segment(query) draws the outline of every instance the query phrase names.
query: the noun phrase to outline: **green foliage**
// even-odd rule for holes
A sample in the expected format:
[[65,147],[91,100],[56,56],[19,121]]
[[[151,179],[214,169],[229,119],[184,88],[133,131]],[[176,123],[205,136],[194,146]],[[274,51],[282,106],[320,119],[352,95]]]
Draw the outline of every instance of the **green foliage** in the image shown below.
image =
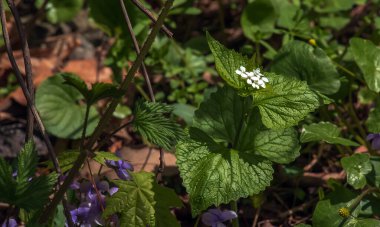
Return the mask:
[[369,155],[365,154],[355,154],[349,157],[345,157],[341,159],[341,163],[344,170],[346,171],[347,175],[347,182],[351,185],[356,189],[360,189],[362,188],[367,184],[366,175],[371,172],[372,168]]
[[350,41],[350,50],[357,64],[360,68],[363,74],[365,80],[369,89],[375,92],[380,92],[380,48],[375,45],[370,41],[359,38],[352,38]]
[[367,127],[369,132],[374,133],[380,133],[380,107],[378,106],[375,107],[371,109],[368,117],[366,123]]
[[209,33],[206,33],[208,43],[215,60],[215,65],[216,69],[219,74],[227,84],[239,90],[247,91],[251,86],[248,86],[245,80],[241,80],[239,76],[234,72],[241,66],[246,67],[248,71],[252,71],[256,65],[255,64],[254,60],[244,56],[238,53],[233,50],[229,50],[212,37]]
[[[190,202],[192,206],[192,215],[196,215],[211,205],[217,205],[258,193],[268,186],[272,178],[273,169],[271,160],[281,163],[291,162],[298,155],[299,148],[297,136],[294,130],[290,129],[275,131],[266,129],[259,120],[259,115],[257,111],[252,110],[250,97],[241,97],[231,88],[227,86],[213,93],[210,98],[202,103],[199,109],[195,112],[194,127],[190,128],[188,137],[181,141],[176,148],[177,163],[186,188],[190,196]],[[284,145],[279,149],[279,143]],[[287,157],[277,158],[282,155]]]
[[[46,14],[47,18],[50,22],[54,24],[64,22],[71,21],[79,12],[82,8],[84,0],[67,0],[63,1],[59,0],[51,0],[47,3],[46,8]],[[36,7],[42,7],[44,0],[36,0],[35,5],[36,3]]]
[[83,80],[82,80],[77,76],[73,74],[69,73],[62,74],[62,75],[65,81],[64,84],[66,84],[70,85],[74,87],[82,94],[86,101],[88,105],[91,105],[102,99],[111,97],[116,98],[120,97],[123,93],[119,92],[116,86],[112,84],[102,83],[97,83],[93,84],[91,89],[88,89],[87,86]]
[[99,163],[103,165],[106,165],[105,161],[108,160],[112,160],[117,161],[121,159],[113,153],[109,152],[95,152],[95,157],[93,157],[94,160]]
[[[337,227],[345,227],[358,226],[367,227],[378,226],[380,223],[380,221],[375,219],[365,218],[361,215],[364,215],[365,209],[372,208],[379,202],[377,201],[372,203],[365,200],[362,196],[355,193],[342,186],[338,185],[334,187],[334,191],[327,195],[323,200],[319,201],[316,207],[312,217],[313,223],[313,227],[322,227],[326,226]],[[344,209],[348,210],[349,214],[347,217],[340,216],[339,210]]]
[[[62,172],[65,172],[71,169],[74,163],[78,157],[79,155],[79,151],[77,150],[66,150],[66,151],[59,153],[57,157],[58,161],[59,164]],[[50,160],[45,163],[49,166],[47,167],[53,170],[54,166],[51,160]]]
[[175,193],[171,190],[158,185],[154,181],[153,173],[142,172],[137,173],[131,173],[132,177],[132,181],[117,180],[113,181],[119,188],[118,192],[111,197],[107,198],[106,203],[106,208],[102,216],[107,217],[116,213],[120,214],[120,226],[132,227],[139,226],[143,227],[148,225],[151,226],[165,226],[165,224],[171,224],[169,226],[180,226],[171,215],[169,209],[170,206],[180,206],[182,205]]
[[304,127],[301,134],[300,141],[303,143],[305,143],[313,141],[323,141],[332,144],[340,144],[346,146],[358,146],[360,145],[350,140],[340,137],[340,132],[339,128],[335,125],[331,123],[327,122],[321,122],[319,123],[315,123],[308,125],[304,125]]
[[[62,74],[57,74],[44,81],[38,88],[36,92],[36,106],[47,129],[50,133],[58,137],[62,138],[77,139],[81,137],[82,130],[84,122],[86,107],[79,102],[84,98],[77,89],[69,85],[64,85],[64,77],[69,74],[64,73]],[[89,117],[86,135],[91,135],[99,120],[99,115],[95,108],[91,106],[89,114]]]
[[248,4],[244,9],[243,13],[241,17],[241,25],[244,33],[246,37],[247,37],[253,41],[258,41],[262,39],[268,38],[273,32],[276,19],[275,9],[272,3],[272,1],[268,0],[257,0]]
[[313,89],[323,94],[328,95],[336,93],[340,87],[340,82],[338,73],[329,57],[327,55],[321,48],[315,47],[300,41],[293,41],[282,47],[273,61],[271,68],[272,71],[278,74],[288,77],[296,78],[307,82],[308,85]]
[[166,150],[170,150],[176,145],[178,140],[182,138],[183,134],[181,127],[176,123],[166,116],[172,112],[172,107],[165,104],[148,102],[143,102],[141,101],[136,103],[134,111],[133,110],[134,116],[133,125],[136,130],[141,134],[143,138],[152,143],[165,149]]
[[380,157],[375,156],[371,156],[373,157],[370,157],[370,161],[372,166],[372,170],[367,176],[367,181],[372,185],[376,187],[380,188]]
[[309,112],[311,112],[319,106],[319,97],[311,90],[310,90],[306,82],[296,80],[296,79],[287,78],[271,73],[264,74],[269,78],[269,84],[268,88],[258,90],[252,94],[254,101],[253,105],[258,107],[260,111],[262,120],[266,127],[274,129],[280,129],[296,125],[301,120],[305,118]]
[[33,142],[31,140],[25,144],[18,157],[18,163],[17,176],[16,181],[12,176],[12,167],[6,163],[4,159],[0,156],[0,201],[7,203],[26,210],[26,211],[30,211],[42,208],[52,191],[52,189],[57,180],[57,175],[53,173],[47,176],[34,177],[35,170],[37,165],[37,154]]
[[194,114],[196,108],[190,105],[178,103],[173,105],[173,114],[181,118],[185,121],[187,125],[191,125],[193,120]]

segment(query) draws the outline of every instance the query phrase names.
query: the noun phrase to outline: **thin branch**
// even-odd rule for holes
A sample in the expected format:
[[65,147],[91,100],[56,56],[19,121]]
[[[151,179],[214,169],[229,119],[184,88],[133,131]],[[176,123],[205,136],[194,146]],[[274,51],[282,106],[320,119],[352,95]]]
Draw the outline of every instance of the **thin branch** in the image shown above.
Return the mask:
[[[122,9],[123,15],[128,28],[128,31],[132,39],[135,50],[138,56],[139,53],[140,55],[140,48],[133,30],[131,22],[127,11],[125,5],[124,0],[119,0],[120,5]],[[147,70],[145,66],[144,62],[142,62],[141,67],[142,73],[145,79],[148,89],[151,101],[155,102],[155,99],[151,83]]]
[[[120,86],[119,91],[125,91],[128,87],[132,81],[143,60],[147,54],[165,19],[173,3],[173,0],[167,0],[167,1],[150,33],[141,50],[141,53],[138,55],[136,60],[128,72],[127,75],[123,81]],[[40,223],[46,222],[53,212],[61,199],[62,199],[66,191],[77,173],[84,162],[87,156],[87,152],[81,152],[78,157],[69,173],[67,177],[58,191],[54,196],[52,200],[49,205],[45,208],[43,213],[44,215],[40,217]],[[101,134],[107,126],[120,100],[115,98],[113,98],[100,121],[97,126],[92,135],[89,139],[84,148],[86,150],[91,150]]]
[[[62,177],[62,173],[59,165],[58,160],[54,152],[54,149],[49,138],[44,125],[36,108],[34,102],[34,95],[32,79],[32,72],[31,65],[29,48],[27,43],[18,13],[13,1],[8,1],[9,5],[15,18],[16,23],[18,30],[20,38],[22,41],[22,47],[25,64],[25,69],[27,76],[28,89],[23,79],[22,75],[14,57],[9,35],[8,31],[6,28],[6,18],[4,9],[3,5],[3,1],[0,1],[0,17],[5,47],[14,72],[20,86],[27,101],[27,105],[28,109],[34,118],[41,133],[46,144],[49,154],[51,160],[57,173]],[[63,203],[65,215],[68,220],[69,227],[73,226],[71,220],[71,216],[68,208],[66,199],[63,197]],[[33,129],[33,118],[30,122],[28,117],[29,126],[27,127]],[[33,131],[29,136],[33,137]]]
[[28,108],[31,110],[45,142],[51,159],[57,172],[57,173],[61,175],[61,172],[56,155],[55,155],[53,147],[47,134],[45,128],[38,112],[34,104],[33,104],[31,96],[27,88],[17,64],[13,54],[12,48],[10,42],[9,34],[6,28],[6,20],[5,13],[2,1],[0,1],[0,12],[2,29],[4,41],[9,59],[16,77],[26,99]]
[[[28,44],[24,29],[17,9],[13,0],[7,0],[8,5],[13,16],[14,17],[19,36],[20,41],[21,39],[22,51],[24,61],[26,76],[26,82],[29,93],[30,93],[32,105],[34,104],[34,89],[32,75],[31,58]],[[25,140],[28,141],[33,138],[34,124],[34,119],[32,111],[28,109],[27,118],[27,127],[26,136]]]
[[[158,22],[157,21],[155,17],[149,10],[144,7],[144,5],[137,0],[132,0],[132,1],[147,17],[154,23]],[[173,34],[164,24],[161,28],[162,31],[170,38],[174,37],[173,36]]]

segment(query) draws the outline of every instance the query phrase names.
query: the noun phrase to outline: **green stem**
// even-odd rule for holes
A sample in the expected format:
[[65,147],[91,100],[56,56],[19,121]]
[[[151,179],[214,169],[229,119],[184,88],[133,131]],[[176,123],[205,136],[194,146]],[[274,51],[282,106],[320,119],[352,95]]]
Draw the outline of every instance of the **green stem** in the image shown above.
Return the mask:
[[198,227],[201,216],[202,215],[198,215],[198,216],[194,225],[194,227]]
[[86,108],[85,117],[83,127],[81,139],[79,151],[81,152],[83,149],[85,139],[86,135],[87,128],[88,122],[89,113],[90,109],[91,106],[88,104],[87,103]]
[[351,212],[357,207],[363,198],[367,195],[377,191],[378,192],[380,192],[380,189],[379,188],[371,187],[369,188],[364,191],[354,199],[354,201],[347,207],[350,211]]
[[262,62],[260,52],[260,44],[257,40],[257,42],[255,42],[256,54],[257,64],[260,65],[261,65]]
[[[230,204],[232,210],[235,211],[236,214],[238,214],[238,212],[237,201],[231,201]],[[239,227],[239,221],[238,217],[234,219],[232,219],[232,226],[235,227]]]
[[[125,78],[121,84],[119,88],[119,92],[125,92],[128,87],[132,81],[137,71],[141,65],[144,59],[153,43],[154,40],[162,26],[167,15],[173,3],[173,0],[167,0],[164,7],[161,12],[158,18],[146,40],[142,48],[140,53],[137,57],[134,63],[128,72]],[[44,223],[50,218],[59,202],[61,201],[66,191],[76,175],[83,164],[87,156],[87,152],[81,152],[78,157],[63,184],[55,194],[52,200],[45,208],[39,220],[40,223]],[[119,98],[113,98],[100,121],[97,126],[92,135],[84,146],[84,150],[90,150],[94,145],[98,139],[101,134],[108,125],[113,113],[117,106],[120,100]]]

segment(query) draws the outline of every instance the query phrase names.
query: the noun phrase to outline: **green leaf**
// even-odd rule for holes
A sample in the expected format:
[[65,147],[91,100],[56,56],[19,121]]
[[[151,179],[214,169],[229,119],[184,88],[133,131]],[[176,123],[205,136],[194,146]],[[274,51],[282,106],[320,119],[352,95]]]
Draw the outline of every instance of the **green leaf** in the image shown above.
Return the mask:
[[357,219],[350,219],[346,225],[344,226],[347,227],[371,227],[380,226],[380,220],[373,219],[367,218],[365,219],[359,218]]
[[72,86],[76,88],[83,96],[88,104],[89,105],[91,105],[102,99],[112,97],[118,98],[121,94],[118,90],[116,86],[112,84],[102,83],[97,83],[93,84],[91,90],[88,89],[87,86],[83,80],[77,76],[73,74],[69,73],[66,73],[62,75],[65,81],[64,84],[67,84]]
[[367,176],[367,178],[368,182],[377,187],[380,188],[380,157],[376,156],[372,156],[371,155],[370,160],[372,166],[372,170]]
[[225,148],[215,142],[205,133],[192,127],[191,134],[197,135],[191,135],[194,139],[188,138],[182,141],[177,145],[176,150],[177,163],[183,183],[189,194],[192,211],[192,215],[195,216],[212,205],[218,206],[223,203],[227,203],[233,200],[235,201],[241,197],[246,197],[258,193],[267,187],[272,179],[273,170],[270,161],[257,155],[253,154],[242,153],[236,150]]
[[155,183],[153,186],[154,196],[156,203],[155,207],[156,227],[180,227],[180,225],[173,214],[171,214],[170,209],[172,207],[182,207],[183,205],[181,201],[174,191],[171,189],[164,187],[161,186]]
[[131,173],[133,180],[129,181],[117,180],[113,181],[119,188],[118,192],[106,200],[107,206],[102,216],[107,217],[115,213],[120,213],[120,226],[139,226],[144,227],[148,225],[151,226],[179,226],[179,224],[170,212],[170,207],[181,207],[182,203],[174,192],[173,190],[161,186],[156,183],[155,182],[153,173],[141,172],[137,173]]
[[173,114],[181,118],[185,121],[187,125],[191,125],[193,121],[194,113],[196,108],[193,106],[187,104],[177,103],[173,105]]
[[[47,18],[51,23],[55,23],[66,22],[72,20],[77,14],[81,9],[83,4],[83,0],[67,0],[63,1],[59,0],[51,0],[47,3],[46,7],[47,13],[46,11]],[[35,3],[37,7],[41,7],[44,1],[42,0],[37,0],[36,3]]]
[[166,114],[170,114],[173,108],[165,104],[158,103],[142,102],[137,102],[134,111],[134,115],[133,126],[142,136],[144,138],[150,142],[163,148],[166,150],[171,150],[176,144],[179,139],[183,136],[183,132],[181,127],[176,123],[164,115]]
[[377,94],[374,92],[370,90],[366,87],[362,87],[359,91],[358,96],[359,102],[362,104],[370,104],[377,98]]
[[307,82],[310,88],[318,91],[323,94],[328,95],[336,93],[340,87],[339,75],[332,62],[325,52],[321,49],[300,41],[294,41],[281,48],[278,54],[272,62],[271,71],[284,76],[292,78],[296,78]]
[[266,127],[274,129],[280,129],[289,127],[295,125],[312,111],[319,106],[319,97],[312,91],[311,91],[305,82],[295,79],[287,78],[271,73],[266,73],[265,76],[269,78],[269,86],[265,89],[256,90],[253,95],[254,101],[253,105],[258,107],[260,111],[262,120]]
[[38,162],[37,152],[35,148],[34,144],[32,140],[29,140],[24,146],[22,150],[20,152],[18,156],[18,162],[17,177],[17,181],[18,185],[27,183],[29,178],[33,176],[34,176],[36,167]]
[[109,98],[117,98],[121,97],[124,93],[119,92],[117,88],[114,84],[102,83],[96,83],[92,85],[92,90],[91,88],[90,96],[88,102],[91,104],[93,104],[102,99]]
[[260,132],[255,138],[255,145],[254,149],[256,154],[263,156],[274,162],[283,164],[288,163],[293,161],[300,155],[299,151],[301,147],[300,146],[298,140],[298,134],[296,130],[292,128],[280,130],[268,130]]
[[365,154],[360,154],[356,153],[349,157],[345,157],[341,159],[341,163],[344,170],[346,171],[347,175],[347,182],[351,185],[356,189],[360,189],[364,187],[367,183],[366,179],[366,175],[371,172],[372,168],[372,166],[370,160],[369,155]]
[[374,133],[380,133],[380,107],[377,106],[373,108],[370,111],[368,118],[366,122],[366,126],[367,126],[369,132]]
[[212,94],[210,98],[202,103],[199,109],[195,112],[194,123],[194,127],[198,128],[205,132],[215,140],[218,141],[226,141],[236,146],[237,144],[236,137],[243,126],[245,115],[247,115],[252,102],[249,97],[245,98],[238,96],[232,88],[226,86],[222,88],[219,88],[217,92]]
[[103,213],[103,217],[107,217],[111,215],[116,213],[120,213],[120,225],[128,227],[143,226],[155,226],[155,210],[154,208],[155,204],[153,188],[153,173],[141,172],[139,173],[131,173],[133,180],[131,181],[117,180],[113,181],[119,188],[118,192],[113,195],[106,200],[106,207]]
[[52,193],[53,187],[57,181],[58,175],[54,173],[49,174],[51,175],[46,176],[46,175],[35,178],[28,182],[27,188],[20,193],[16,192],[17,198],[12,204],[13,204],[28,211],[35,209],[39,209],[43,207],[48,200],[49,195]]
[[117,161],[121,159],[113,153],[109,152],[95,152],[95,154],[96,156],[92,158],[95,160],[95,161],[103,165],[106,165],[105,161],[108,160],[112,160]]
[[370,90],[376,92],[380,92],[380,48],[375,45],[370,41],[359,38],[352,38],[350,41],[350,50],[357,64],[361,70],[363,74],[365,80]]
[[76,88],[83,96],[87,101],[90,95],[90,92],[87,86],[83,80],[76,75],[72,73],[63,73],[65,74],[61,74],[64,80],[64,84],[67,84],[72,86]]
[[[339,213],[339,209],[344,207],[346,208],[350,206],[356,198],[357,194],[347,189],[342,186],[337,186],[335,190],[326,196],[324,200],[319,201],[315,209],[312,217],[313,227],[326,227],[324,226],[333,227],[339,227],[343,226],[347,219],[340,216]],[[350,211],[352,215],[356,215],[360,209],[359,205],[354,211]]]
[[219,74],[228,85],[237,89],[242,90],[247,90],[248,87],[252,87],[247,85],[246,81],[242,79],[234,72],[242,66],[246,67],[248,71],[252,71],[255,65],[254,61],[245,56],[242,55],[233,50],[230,50],[225,47],[216,40],[207,32],[206,35],[208,42],[210,48],[215,60],[216,69]]
[[116,108],[114,112],[113,111],[113,116],[120,119],[123,119],[127,117],[132,114],[132,111],[128,106],[119,104]]
[[[71,86],[63,84],[64,81],[63,76],[65,74],[56,74],[43,82],[38,88],[36,94],[36,106],[47,129],[50,133],[58,137],[62,138],[77,139],[81,137],[85,114],[86,109],[85,105],[81,105],[79,102],[83,97],[76,89]],[[86,135],[91,135],[99,120],[99,116],[95,108],[91,107],[90,109],[89,118]]]
[[4,158],[0,156],[0,201],[3,202],[9,203],[14,200],[14,193],[16,190],[16,181],[13,179],[12,174],[12,167],[8,164],[7,163]]
[[339,128],[335,125],[331,123],[327,122],[321,122],[319,123],[315,123],[308,125],[304,125],[301,135],[300,140],[303,143],[314,141],[321,141],[321,140],[331,144],[340,144],[346,146],[359,146],[359,144],[347,139],[345,139],[339,136],[340,132]]
[[[58,157],[58,162],[60,166],[62,172],[65,172],[71,169],[74,163],[78,157],[79,155],[79,151],[77,150],[67,150],[58,154],[57,159]],[[51,160],[50,160],[45,163],[49,166],[47,167],[53,170],[54,166]]]
[[270,0],[256,0],[256,1],[249,3],[244,9],[243,13],[241,17],[241,25],[245,36],[255,42],[259,41],[260,39],[269,38],[273,32],[276,19],[275,9]]

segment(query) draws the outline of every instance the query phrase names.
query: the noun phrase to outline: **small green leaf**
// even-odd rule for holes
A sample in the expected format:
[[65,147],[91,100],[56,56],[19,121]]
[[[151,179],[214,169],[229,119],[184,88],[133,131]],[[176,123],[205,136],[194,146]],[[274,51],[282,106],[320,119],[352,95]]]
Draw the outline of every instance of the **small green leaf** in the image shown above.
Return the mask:
[[106,165],[105,161],[108,160],[112,160],[117,161],[121,159],[113,153],[109,152],[95,152],[95,154],[96,156],[92,158],[95,160],[95,161],[103,165]]
[[[312,217],[313,227],[338,227],[345,226],[344,223],[348,220],[339,215],[339,208],[346,208],[350,206],[358,195],[342,186],[337,186],[334,191],[327,195],[324,200],[319,201],[315,209]],[[355,216],[360,210],[360,205],[354,211],[350,210],[351,214]]]
[[165,114],[170,114],[173,108],[164,104],[159,103],[141,102],[137,102],[134,111],[134,115],[133,126],[142,136],[144,138],[150,142],[163,148],[166,150],[171,150],[176,144],[179,139],[183,136],[183,132],[181,127],[176,123],[172,120],[165,116]]
[[371,155],[370,160],[372,166],[372,170],[367,176],[367,178],[368,182],[377,187],[380,188],[380,157],[376,156],[372,156]]
[[[83,0],[67,0],[63,1],[59,0],[51,0],[47,3],[46,7],[47,13],[46,12],[47,18],[51,23],[55,23],[66,22],[72,20],[81,9],[83,4]],[[41,7],[44,1],[42,0],[37,0],[36,3],[36,7]]]
[[49,174],[51,175],[46,176],[46,175],[35,178],[28,182],[27,188],[20,193],[16,192],[17,199],[11,203],[28,211],[42,208],[48,200],[49,195],[52,193],[53,187],[57,182],[58,175],[54,173]]
[[216,143],[209,136],[198,129],[192,128],[191,133],[191,137],[196,139],[187,138],[179,143],[176,148],[177,163],[183,183],[189,193],[192,212],[193,217],[213,204],[217,206],[223,203],[228,203],[233,200],[259,193],[267,187],[272,179],[273,170],[270,161],[264,158],[254,154],[248,154],[225,148]]
[[254,66],[254,61],[245,56],[242,55],[233,50],[230,50],[225,47],[216,40],[207,32],[206,35],[208,42],[210,48],[215,60],[216,69],[219,74],[227,84],[234,88],[242,90],[247,89],[248,85],[247,86],[246,81],[241,79],[239,75],[234,72],[242,66],[246,67],[248,71],[253,70]]
[[347,139],[345,139],[339,136],[340,132],[339,128],[335,125],[331,123],[327,122],[319,122],[321,123],[316,123],[308,125],[304,125],[304,127],[301,134],[300,141],[303,143],[314,141],[321,141],[321,140],[331,144],[340,144],[346,146],[359,146],[359,144]]
[[153,173],[141,172],[139,173],[131,173],[133,179],[132,181],[118,180],[113,181],[119,188],[118,192],[113,195],[106,200],[106,207],[103,213],[103,217],[107,217],[111,215],[116,213],[120,213],[120,225],[128,227],[143,226],[155,226],[155,210],[154,208],[155,204],[153,188]]
[[71,73],[63,73],[65,74],[61,74],[64,80],[65,80],[64,84],[67,84],[72,86],[76,88],[83,96],[86,100],[89,98],[90,94],[90,92],[87,86],[83,80],[76,75]]
[[370,112],[368,118],[366,122],[366,126],[367,126],[369,132],[374,133],[380,133],[380,107],[378,106],[377,106],[370,110]]
[[243,13],[241,17],[241,25],[245,36],[252,40],[252,41],[256,42],[262,39],[269,38],[273,32],[276,19],[275,9],[270,0],[257,0],[248,4],[244,9]]
[[33,176],[34,176],[36,167],[38,162],[37,152],[35,148],[34,144],[32,140],[29,140],[24,146],[22,150],[20,152],[18,156],[18,162],[17,177],[17,181],[18,185],[27,183],[29,178]]
[[191,125],[193,121],[194,113],[196,108],[193,106],[187,104],[177,103],[173,105],[173,114],[181,118],[185,121],[187,125]]
[[359,218],[357,219],[353,218],[349,220],[345,226],[346,227],[373,227],[380,226],[380,220],[372,219],[368,218],[362,219],[363,218]]
[[369,155],[365,154],[355,154],[349,157],[345,157],[341,159],[341,163],[344,170],[346,171],[347,175],[347,182],[351,185],[356,189],[360,189],[364,187],[367,183],[366,179],[366,175],[371,172],[372,168],[371,161],[370,163]]
[[294,41],[281,48],[274,60],[271,67],[271,71],[284,76],[292,78],[296,78],[307,82],[311,89],[318,91],[323,94],[328,95],[336,93],[340,87],[339,75],[332,62],[325,52],[321,49],[300,41]]
[[[58,162],[60,166],[62,172],[65,172],[71,169],[74,163],[78,157],[79,155],[79,151],[77,150],[68,150],[58,154],[57,159],[58,157]],[[50,159],[49,161],[45,162],[48,166],[48,168],[52,169],[55,167]]]
[[104,218],[119,212],[120,215],[120,226],[139,226],[143,227],[148,225],[151,226],[179,226],[179,224],[170,212],[170,207],[181,207],[182,203],[176,195],[173,190],[161,186],[154,182],[154,174],[145,172],[141,172],[137,173],[131,173],[132,177],[132,181],[117,180],[113,181],[119,188],[118,192],[112,196],[107,198],[106,203],[106,208],[103,214]]
[[255,145],[254,149],[256,154],[263,156],[274,162],[283,164],[288,163],[293,161],[300,155],[299,151],[301,147],[298,142],[298,134],[296,130],[292,128],[280,130],[268,130],[260,132],[255,138]]
[[312,91],[311,91],[305,82],[295,79],[287,78],[271,73],[265,73],[265,76],[269,78],[269,86],[265,89],[261,89],[254,92],[253,95],[254,100],[253,105],[258,107],[260,111],[262,120],[266,127],[274,129],[281,129],[296,125],[300,121],[310,112],[317,108],[319,105],[319,97]]
[[132,114],[132,110],[127,106],[125,105],[119,104],[116,108],[114,112],[113,111],[113,116],[120,119],[123,119],[127,117]]
[[380,92],[380,48],[373,44],[371,41],[359,38],[352,38],[350,41],[350,49],[353,56],[357,64],[360,68],[363,74],[365,80],[370,90],[371,90],[377,93]]
[[0,201],[9,203],[15,199],[14,193],[16,190],[16,181],[13,179],[12,174],[12,167],[8,164],[7,163],[4,158],[0,156]]
[[[81,105],[80,102],[83,97],[74,87],[64,84],[63,74],[57,74],[44,81],[38,88],[36,92],[36,106],[41,115],[41,117],[49,133],[61,138],[77,139],[81,137],[85,114],[86,109],[85,105]],[[93,107],[90,108],[89,118],[86,135],[91,135],[99,120],[99,116],[97,110]]]
[[377,94],[374,92],[370,90],[366,87],[362,87],[359,91],[358,96],[359,102],[362,104],[366,104],[364,105],[370,104],[377,98]]
[[119,98],[124,93],[119,92],[117,88],[114,84],[102,83],[96,83],[92,85],[92,88],[90,94],[89,101],[88,99],[89,104],[93,104],[102,99],[109,98]]
[[155,202],[156,200],[155,211],[156,227],[180,227],[180,225],[173,214],[171,214],[170,209],[172,207],[182,207],[183,205],[181,201],[174,191],[173,190],[159,185],[155,183],[153,186],[154,196]]

